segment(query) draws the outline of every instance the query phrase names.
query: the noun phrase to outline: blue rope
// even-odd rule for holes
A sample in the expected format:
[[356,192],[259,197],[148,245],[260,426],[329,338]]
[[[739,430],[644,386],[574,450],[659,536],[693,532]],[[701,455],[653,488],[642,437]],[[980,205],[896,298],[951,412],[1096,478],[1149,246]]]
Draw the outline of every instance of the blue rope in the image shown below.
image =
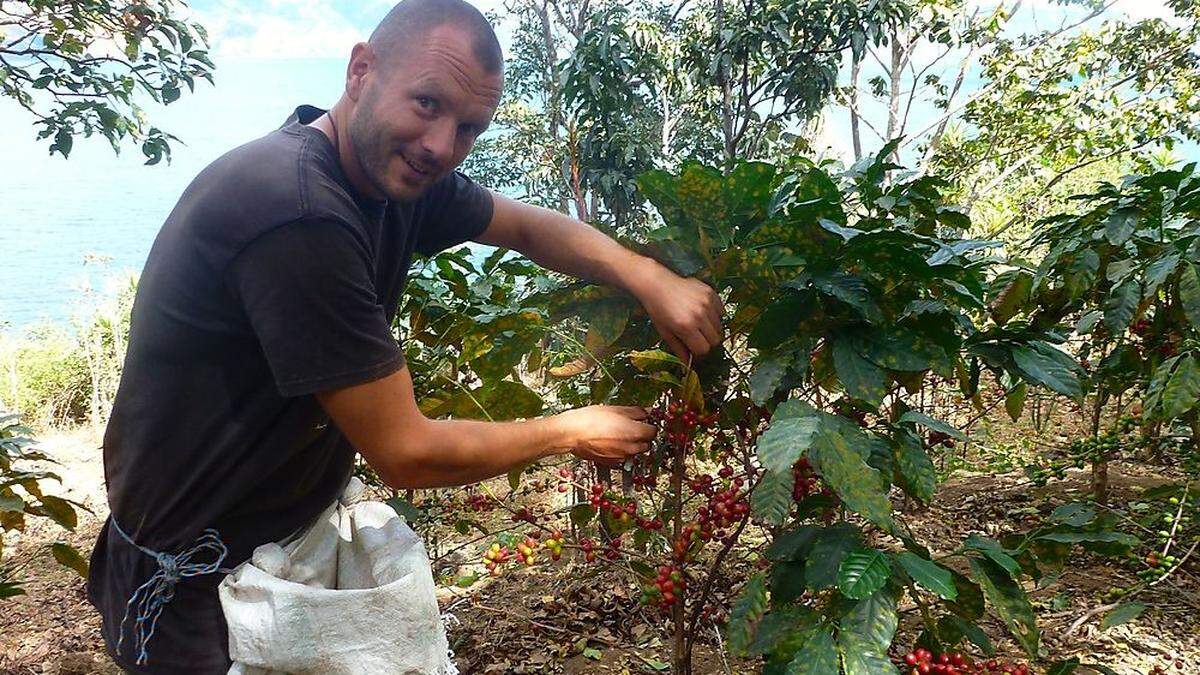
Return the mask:
[[[127,542],[155,560],[159,566],[156,572],[130,596],[119,630],[117,652],[120,653],[125,635],[125,627],[132,611],[136,611],[133,622],[135,661],[138,665],[144,665],[148,660],[148,645],[155,632],[158,619],[167,603],[173,598],[176,584],[183,578],[221,572],[228,573],[233,570],[220,567],[228,552],[217,531],[211,528],[204,530],[191,547],[177,554],[160,553],[137,544],[119,525],[113,517],[111,521],[118,534]],[[207,552],[212,553],[216,558],[209,562],[194,562],[193,558]]]

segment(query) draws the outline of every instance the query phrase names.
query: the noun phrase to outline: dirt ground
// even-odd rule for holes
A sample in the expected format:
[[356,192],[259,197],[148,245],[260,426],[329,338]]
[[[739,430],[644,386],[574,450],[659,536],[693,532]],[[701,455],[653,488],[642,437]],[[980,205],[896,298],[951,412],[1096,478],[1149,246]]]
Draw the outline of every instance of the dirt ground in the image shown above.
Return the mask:
[[[482,581],[465,588],[450,586],[440,589],[443,608],[450,616],[450,638],[462,673],[648,673],[668,671],[669,647],[653,616],[637,604],[634,590],[623,579],[578,566],[561,564],[517,570],[497,580]],[[52,561],[44,545],[57,540],[70,541],[86,554],[105,513],[102,470],[96,434],[84,429],[42,434],[42,447],[62,464],[62,494],[86,504],[94,513],[82,513],[76,533],[65,533],[50,524],[36,523],[26,533],[5,538],[5,559],[21,566],[28,594],[0,602],[0,673],[118,673],[101,648],[98,619],[85,599],[83,579]],[[1137,620],[1100,632],[1106,590],[1135,582],[1132,569],[1084,554],[1074,556],[1063,576],[1031,594],[1041,608],[1040,623],[1047,652],[1054,657],[1079,656],[1083,662],[1101,663],[1124,675],[1146,675],[1157,665],[1167,674],[1200,675],[1200,579],[1186,571],[1138,599],[1151,607]],[[1033,488],[1019,471],[994,476],[960,473],[940,488],[937,504],[905,515],[925,542],[958,541],[970,530],[994,535],[1019,527],[1023,520],[1084,495],[1088,477],[1079,471],[1044,488]],[[715,632],[697,652],[697,675],[755,673],[754,665],[730,660],[719,646],[720,635]],[[1167,482],[1171,477],[1124,465],[1115,465],[1110,473],[1116,503],[1136,495],[1140,490]],[[987,627],[1000,650],[1016,657],[1015,647],[997,624]],[[906,612],[898,646],[914,638],[915,612]],[[477,550],[464,548],[461,559],[467,563]]]

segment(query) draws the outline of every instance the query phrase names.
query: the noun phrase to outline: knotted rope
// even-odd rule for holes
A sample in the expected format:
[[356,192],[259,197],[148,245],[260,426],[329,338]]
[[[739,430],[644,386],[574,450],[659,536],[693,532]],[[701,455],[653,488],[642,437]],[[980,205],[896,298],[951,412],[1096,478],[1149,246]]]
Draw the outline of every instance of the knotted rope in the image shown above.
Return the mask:
[[[191,547],[177,554],[161,553],[137,544],[119,525],[114,517],[111,522],[119,535],[130,544],[155,560],[159,566],[156,572],[130,596],[119,630],[117,652],[120,653],[125,635],[125,627],[131,615],[131,611],[135,611],[133,625],[135,661],[138,665],[144,665],[148,660],[148,645],[155,632],[158,620],[165,606],[173,597],[177,583],[184,578],[220,572],[228,573],[233,570],[220,567],[228,552],[217,531],[211,528],[204,530]],[[206,553],[210,553],[216,558],[207,562],[193,560]]]

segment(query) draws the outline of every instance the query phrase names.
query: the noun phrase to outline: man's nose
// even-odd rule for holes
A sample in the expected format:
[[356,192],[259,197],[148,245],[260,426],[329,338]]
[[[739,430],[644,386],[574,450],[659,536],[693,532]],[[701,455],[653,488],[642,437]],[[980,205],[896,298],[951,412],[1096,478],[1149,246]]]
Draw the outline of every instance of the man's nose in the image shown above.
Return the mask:
[[442,119],[434,124],[430,125],[422,139],[422,148],[429,160],[436,163],[439,170],[448,165],[452,159],[455,147],[457,126],[452,119]]

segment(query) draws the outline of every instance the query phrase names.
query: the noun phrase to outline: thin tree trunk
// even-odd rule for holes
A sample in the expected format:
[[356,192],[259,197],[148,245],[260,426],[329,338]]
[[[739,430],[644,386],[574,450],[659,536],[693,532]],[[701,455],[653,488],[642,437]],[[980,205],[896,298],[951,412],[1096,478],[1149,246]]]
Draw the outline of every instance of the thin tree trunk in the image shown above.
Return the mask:
[[[721,90],[721,107],[722,129],[724,144],[724,158],[726,167],[732,166],[734,158],[734,143],[732,97],[729,80],[729,74],[723,63],[718,65],[717,72],[717,82]],[[724,42],[721,36],[724,24],[724,0],[716,0],[715,12],[716,12],[715,30],[717,45],[715,57],[719,59],[723,59],[723,52]]]
[[862,151],[860,127],[860,121],[858,111],[858,85],[861,69],[861,60],[855,56],[852,63],[850,88],[850,120],[852,139],[854,157],[855,161],[859,160],[862,155]]
[[[1098,448],[1092,459],[1092,488],[1093,496],[1098,504],[1107,504],[1109,486],[1108,473],[1108,459],[1102,448]],[[1097,392],[1092,413],[1091,428],[1093,440],[1098,440],[1101,414],[1106,398],[1105,393]]]
[[889,91],[887,137],[889,141],[896,138],[899,132],[899,111],[904,50],[901,44],[901,37],[898,30],[893,30],[890,37],[891,59],[888,71],[889,79]]

